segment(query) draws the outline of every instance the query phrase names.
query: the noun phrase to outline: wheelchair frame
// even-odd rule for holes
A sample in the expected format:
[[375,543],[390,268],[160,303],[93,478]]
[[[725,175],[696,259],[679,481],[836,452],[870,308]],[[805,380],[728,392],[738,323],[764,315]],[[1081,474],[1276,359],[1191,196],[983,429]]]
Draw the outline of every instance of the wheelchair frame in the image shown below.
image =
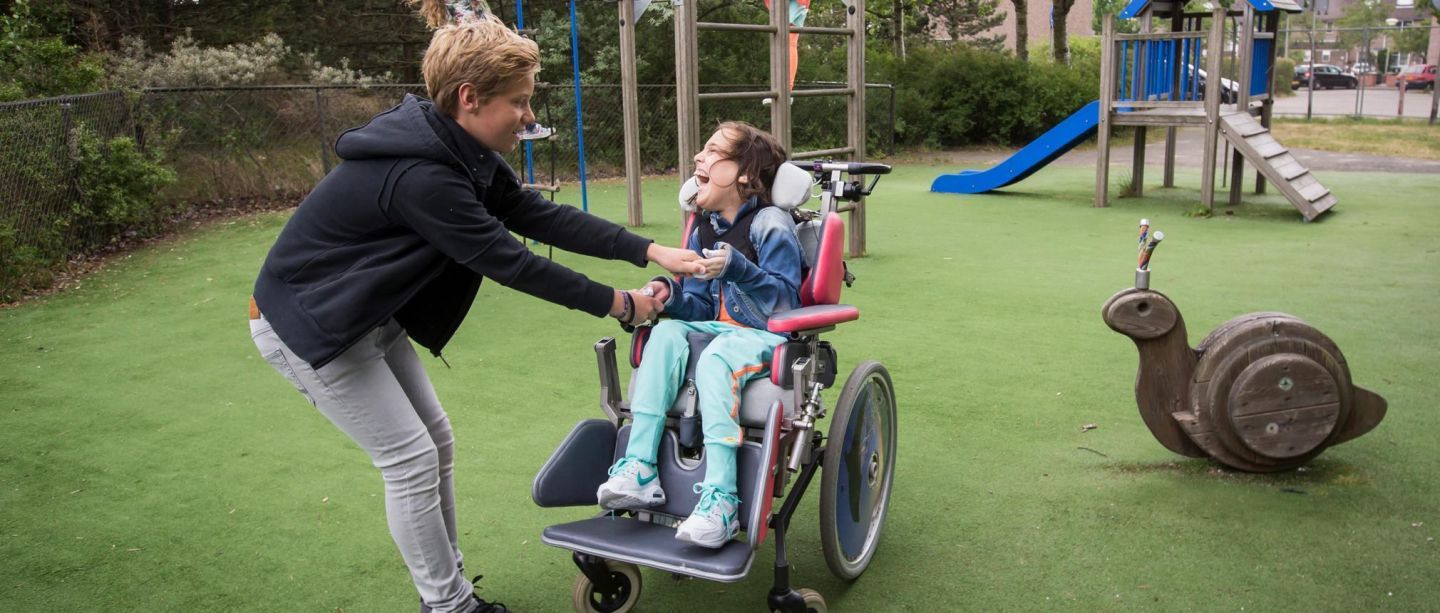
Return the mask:
[[[827,524],[823,500],[821,530],[827,564],[836,576],[849,581],[863,573],[876,549],[891,492],[895,456],[894,387],[884,366],[874,361],[863,362],[851,373],[837,403],[827,436],[818,431],[818,421],[827,416],[821,392],[833,385],[836,373],[835,353],[819,335],[834,329],[833,324],[789,332],[782,359],[789,371],[781,375],[782,403],[795,408],[792,417],[774,413],[780,408],[772,405],[769,413],[780,423],[774,432],[768,427],[761,436],[775,436],[774,461],[765,467],[769,479],[765,488],[771,499],[751,503],[763,505],[769,516],[749,555],[762,544],[767,531],[773,534],[775,544],[774,583],[766,598],[769,610],[800,613],[827,610],[823,598],[817,591],[792,587],[785,537],[796,510],[821,465],[828,462],[836,469],[847,460],[840,453],[854,438],[856,405],[883,391],[883,422],[888,420],[888,441],[874,444],[878,451],[865,447],[858,455],[864,459],[848,469],[869,484],[849,494],[868,496],[878,477],[880,485],[855,559],[848,558],[845,536],[838,536],[834,519]],[[583,595],[593,611],[627,611],[639,597],[640,573],[631,565],[572,549],[572,558],[582,574],[575,586],[576,608],[580,608]],[[881,174],[889,173],[889,166],[874,164],[816,162],[790,162],[812,173],[821,188],[819,217],[835,212],[837,200],[856,201],[870,193]],[[631,415],[621,396],[615,337],[605,337],[595,344],[600,387],[600,405],[608,420],[617,430]],[[830,476],[822,480],[822,494],[836,499],[840,486]],[[877,174],[868,187],[858,180],[846,182],[844,175]],[[875,416],[862,412],[859,428],[874,428]],[[638,520],[653,520],[646,511],[632,511]],[[677,418],[666,417],[667,431],[676,426]],[[775,499],[783,499],[779,511],[771,511]],[[854,279],[842,269],[846,286]],[[838,503],[829,501],[832,516]],[[867,446],[873,432],[865,431]],[[749,574],[748,562],[741,576]],[[872,412],[869,403],[862,410]]]

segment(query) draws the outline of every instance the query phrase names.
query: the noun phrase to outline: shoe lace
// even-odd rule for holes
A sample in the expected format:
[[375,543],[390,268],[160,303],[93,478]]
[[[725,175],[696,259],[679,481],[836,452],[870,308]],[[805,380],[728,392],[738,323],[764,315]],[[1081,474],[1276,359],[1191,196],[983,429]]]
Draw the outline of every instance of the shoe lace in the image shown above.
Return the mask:
[[701,496],[698,503],[696,509],[701,512],[710,512],[717,502],[724,500],[729,502],[734,506],[738,507],[740,501],[738,497],[732,494],[722,491],[717,488],[700,483],[697,483],[692,486],[692,492],[702,495]]
[[639,462],[639,460],[632,456],[626,456],[608,470],[608,475],[612,477],[623,472],[633,465]]
[[[477,592],[471,595],[478,604],[475,613],[506,613],[509,611],[504,604],[499,602],[489,602],[479,596]],[[478,584],[483,577],[483,573],[475,576],[472,580],[472,586],[478,591]]]

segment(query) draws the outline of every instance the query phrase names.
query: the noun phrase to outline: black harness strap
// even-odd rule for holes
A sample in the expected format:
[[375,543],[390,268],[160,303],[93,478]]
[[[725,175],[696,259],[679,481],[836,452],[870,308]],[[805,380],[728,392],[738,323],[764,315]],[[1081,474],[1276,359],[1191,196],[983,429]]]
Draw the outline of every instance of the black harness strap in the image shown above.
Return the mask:
[[763,204],[740,215],[731,225],[724,235],[717,234],[711,221],[703,217],[697,220],[697,228],[699,244],[703,249],[715,249],[717,242],[722,240],[737,252],[745,256],[750,262],[758,264],[758,254],[750,239],[749,230],[756,213],[771,205]]

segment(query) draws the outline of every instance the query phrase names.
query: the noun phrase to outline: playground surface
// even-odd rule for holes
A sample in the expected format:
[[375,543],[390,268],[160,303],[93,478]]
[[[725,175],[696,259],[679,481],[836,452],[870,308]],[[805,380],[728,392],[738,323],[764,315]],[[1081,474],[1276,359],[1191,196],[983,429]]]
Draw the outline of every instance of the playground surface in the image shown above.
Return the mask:
[[[837,611],[1029,610],[1054,607],[1085,610],[1420,610],[1440,599],[1440,474],[1433,378],[1440,365],[1440,252],[1432,228],[1440,227],[1439,174],[1388,174],[1379,190],[1372,172],[1325,171],[1323,178],[1343,204],[1313,224],[1273,193],[1197,219],[1199,172],[1182,164],[1175,189],[1158,189],[1159,166],[1150,166],[1145,198],[1115,198],[1110,208],[1093,208],[1094,157],[1085,166],[1054,165],[999,193],[960,196],[927,192],[932,177],[955,166],[899,165],[869,200],[869,256],[849,263],[858,281],[842,298],[862,309],[862,318],[831,333],[844,373],[863,359],[881,359],[894,375],[899,411],[898,465],[888,524],[869,572],[849,587],[829,576],[820,552],[814,495],[801,507],[789,540],[796,586],[818,588]],[[365,457],[264,364],[245,333],[244,306],[257,267],[288,214],[268,213],[229,220],[119,258],[72,290],[0,312],[0,578],[0,610],[398,611],[415,608],[413,589],[384,524],[381,484]],[[1169,453],[1148,433],[1135,408],[1136,347],[1101,323],[1100,305],[1133,281],[1136,221],[1143,216],[1168,237],[1152,263],[1152,287],[1170,296],[1185,316],[1191,344],[1234,315],[1261,310],[1285,311],[1313,324],[1339,343],[1358,383],[1388,398],[1391,412],[1373,433],[1329,450],[1301,471],[1272,475],[1235,473]],[[592,343],[619,328],[488,283],[446,355],[452,367],[424,360],[455,425],[459,517],[469,573],[485,573],[481,594],[523,611],[566,611],[575,570],[566,553],[538,543],[543,526],[591,515],[592,509],[539,510],[528,498],[534,472],[575,422],[599,415]],[[645,572],[644,611],[759,610],[770,583],[768,546],[741,584],[713,584]],[[680,216],[672,213],[674,177],[646,181],[646,234],[673,244]],[[653,271],[556,252],[556,259],[610,284],[639,286]],[[611,219],[624,219],[623,183],[591,185],[590,210]]]

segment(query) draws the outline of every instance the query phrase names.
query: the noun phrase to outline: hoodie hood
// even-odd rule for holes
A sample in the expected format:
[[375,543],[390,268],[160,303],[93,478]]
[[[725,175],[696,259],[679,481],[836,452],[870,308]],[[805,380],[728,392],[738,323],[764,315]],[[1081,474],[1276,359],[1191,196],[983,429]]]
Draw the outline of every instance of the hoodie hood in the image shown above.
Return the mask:
[[458,156],[436,132],[428,115],[438,115],[432,102],[408,93],[399,105],[374,117],[365,125],[346,131],[337,139],[335,150],[338,156],[345,160],[360,160],[380,158],[423,158],[462,168],[466,167]]

